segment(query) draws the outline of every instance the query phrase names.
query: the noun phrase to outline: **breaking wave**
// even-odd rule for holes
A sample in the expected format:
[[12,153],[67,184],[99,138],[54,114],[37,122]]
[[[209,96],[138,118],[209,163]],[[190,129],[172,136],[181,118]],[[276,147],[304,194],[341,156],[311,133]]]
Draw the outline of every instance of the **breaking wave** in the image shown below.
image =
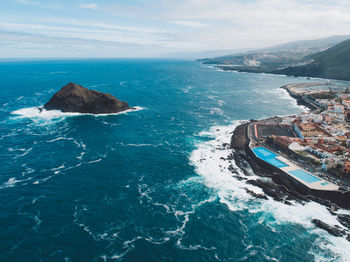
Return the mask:
[[41,106],[39,107],[34,107],[24,108],[11,112],[12,115],[16,115],[17,118],[22,118],[41,119],[48,120],[59,119],[63,119],[67,117],[80,116],[85,115],[89,115],[97,117],[103,116],[114,115],[118,115],[125,114],[130,112],[134,112],[144,110],[145,108],[138,106],[136,106],[128,110],[126,110],[122,112],[117,113],[101,114],[81,113],[69,112],[63,112],[59,110],[46,110]]
[[[330,257],[325,257],[323,253],[331,253],[332,257],[338,261],[350,261],[350,244],[345,238],[335,237],[322,230],[315,227],[311,222],[312,219],[317,218],[331,225],[336,225],[343,228],[334,215],[329,212],[326,207],[315,202],[311,202],[302,204],[292,201],[292,205],[288,205],[281,202],[276,201],[269,197],[267,200],[263,199],[257,199],[247,192],[248,190],[258,194],[263,194],[262,189],[253,185],[247,184],[245,179],[238,179],[235,174],[240,177],[252,179],[264,179],[256,175],[250,170],[251,175],[245,175],[241,169],[228,156],[233,153],[229,145],[233,131],[241,122],[236,120],[232,125],[224,126],[212,126],[209,131],[201,132],[199,136],[212,138],[212,140],[197,144],[196,149],[190,154],[190,162],[195,168],[196,173],[200,175],[205,185],[214,190],[218,197],[220,202],[226,205],[232,211],[247,210],[251,213],[260,215],[259,223],[265,223],[273,229],[276,226],[290,223],[297,224],[302,226],[312,233],[318,236],[314,247],[311,247],[310,254],[314,255],[316,261],[328,261]],[[346,210],[339,210],[338,213],[348,212]]]

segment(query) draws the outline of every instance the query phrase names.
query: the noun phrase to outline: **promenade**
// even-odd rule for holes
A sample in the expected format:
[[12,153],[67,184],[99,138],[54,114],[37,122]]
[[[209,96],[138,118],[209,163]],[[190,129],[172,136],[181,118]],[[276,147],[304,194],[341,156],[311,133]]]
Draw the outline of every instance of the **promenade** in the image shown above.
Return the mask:
[[270,165],[272,165],[277,168],[282,172],[304,185],[310,189],[316,190],[333,191],[339,191],[339,186],[315,175],[307,171],[298,165],[294,163],[285,157],[271,150],[264,147],[257,139],[256,123],[251,123],[247,128],[247,132],[249,140],[250,138],[249,146],[255,156]]

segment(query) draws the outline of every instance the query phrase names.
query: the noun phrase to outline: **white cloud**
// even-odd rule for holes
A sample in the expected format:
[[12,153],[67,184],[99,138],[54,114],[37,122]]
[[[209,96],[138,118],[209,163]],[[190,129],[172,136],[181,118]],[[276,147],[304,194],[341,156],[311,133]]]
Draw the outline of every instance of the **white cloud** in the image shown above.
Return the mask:
[[23,4],[32,5],[36,5],[40,4],[40,3],[36,1],[24,0],[13,0],[16,2]]
[[158,55],[160,51],[165,52],[165,49],[160,47],[155,48],[151,46],[139,46],[134,44],[93,40],[76,38],[50,37],[34,34],[6,32],[0,31],[0,57],[5,58],[24,58],[26,57],[33,58],[33,56],[44,57],[71,57],[124,57],[154,57]]
[[81,3],[80,6],[80,8],[89,9],[98,9],[98,8],[97,4],[93,3]]
[[148,32],[116,30],[112,28],[95,28],[91,25],[83,28],[82,27],[70,26],[37,24],[4,22],[0,22],[0,28],[7,31],[12,32],[23,32],[33,34],[40,34],[47,37],[78,38],[88,40],[104,41],[125,43],[141,45],[149,45],[160,46],[160,43],[167,46],[167,39],[161,35],[146,33]]
[[195,21],[183,21],[180,20],[176,21],[168,21],[168,23],[169,23],[185,26],[189,27],[198,28],[206,27],[207,25],[203,23]]
[[[79,0],[83,2],[75,8],[99,9],[96,16],[79,11],[73,20],[69,13],[58,11],[57,16],[34,16],[29,20],[20,16],[9,16],[0,18],[0,25],[3,30],[18,32],[38,33],[50,37],[75,37],[83,39],[88,39],[148,45],[171,49],[176,52],[230,49],[246,49],[261,48],[290,41],[313,39],[337,35],[346,35],[350,33],[350,15],[348,11],[350,7],[350,0],[222,0],[155,0],[147,2],[130,3],[130,1],[109,1]],[[45,7],[43,0],[12,0],[24,3],[36,3],[40,1],[40,7]],[[62,9],[66,8],[68,4],[63,4]],[[73,8],[71,12],[77,12]]]
[[[85,21],[73,20],[65,20],[63,23],[76,26],[85,26],[93,28],[112,29],[116,30],[129,31],[139,32],[146,33],[166,33],[169,31],[160,29],[141,27],[142,26],[135,27],[137,26],[126,26],[108,23],[98,22],[88,21],[90,22]],[[62,21],[63,20],[58,21],[62,23]]]
[[153,17],[157,17],[164,21],[206,21],[207,25],[204,29],[199,25],[189,32],[184,30],[183,32],[177,33],[179,40],[198,43],[207,50],[216,49],[259,48],[290,41],[320,38],[338,34],[349,34],[350,22],[350,15],[348,11],[350,7],[350,1],[346,1],[342,0],[338,1],[334,0],[323,1],[319,0],[284,0],[286,1],[274,0],[238,1],[226,0],[180,0],[175,3],[168,0],[166,9],[162,9],[156,14],[149,14]]

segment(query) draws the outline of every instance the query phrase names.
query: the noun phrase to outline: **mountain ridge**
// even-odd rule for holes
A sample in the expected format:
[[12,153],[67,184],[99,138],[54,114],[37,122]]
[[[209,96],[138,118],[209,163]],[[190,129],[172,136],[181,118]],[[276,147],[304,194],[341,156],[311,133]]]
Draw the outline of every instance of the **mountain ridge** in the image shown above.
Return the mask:
[[[350,72],[348,68],[350,68],[350,35],[348,36],[335,36],[327,38],[315,40],[298,41],[280,45],[270,49],[258,51],[212,58],[208,58],[197,60],[204,64],[211,64],[223,70],[233,70],[243,72],[264,73],[281,74],[295,76],[317,77],[344,80],[350,80]],[[337,42],[346,38],[348,40]],[[336,43],[330,47],[330,43]],[[313,47],[312,44],[318,44]],[[305,43],[303,47],[300,46]]]

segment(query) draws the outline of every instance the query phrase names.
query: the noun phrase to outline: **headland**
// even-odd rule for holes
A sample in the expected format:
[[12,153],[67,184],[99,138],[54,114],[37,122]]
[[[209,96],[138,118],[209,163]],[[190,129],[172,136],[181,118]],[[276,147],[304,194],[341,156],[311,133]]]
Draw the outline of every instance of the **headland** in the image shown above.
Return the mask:
[[231,140],[231,146],[233,150],[233,157],[237,165],[247,174],[251,170],[263,179],[248,180],[247,183],[255,185],[263,189],[264,194],[258,195],[253,192],[248,192],[255,197],[264,198],[271,197],[275,200],[289,204],[293,201],[304,203],[310,201],[314,201],[326,206],[345,228],[341,229],[318,220],[311,221],[317,226],[336,236],[346,237],[350,242],[350,215],[337,214],[338,208],[350,209],[350,189],[349,184],[350,168],[350,151],[349,147],[350,137],[349,124],[347,120],[350,107],[350,95],[347,88],[339,88],[332,86],[330,82],[320,83],[292,84],[281,87],[287,91],[300,104],[308,107],[311,111],[284,117],[275,117],[259,120],[251,120],[240,125],[234,130]]

